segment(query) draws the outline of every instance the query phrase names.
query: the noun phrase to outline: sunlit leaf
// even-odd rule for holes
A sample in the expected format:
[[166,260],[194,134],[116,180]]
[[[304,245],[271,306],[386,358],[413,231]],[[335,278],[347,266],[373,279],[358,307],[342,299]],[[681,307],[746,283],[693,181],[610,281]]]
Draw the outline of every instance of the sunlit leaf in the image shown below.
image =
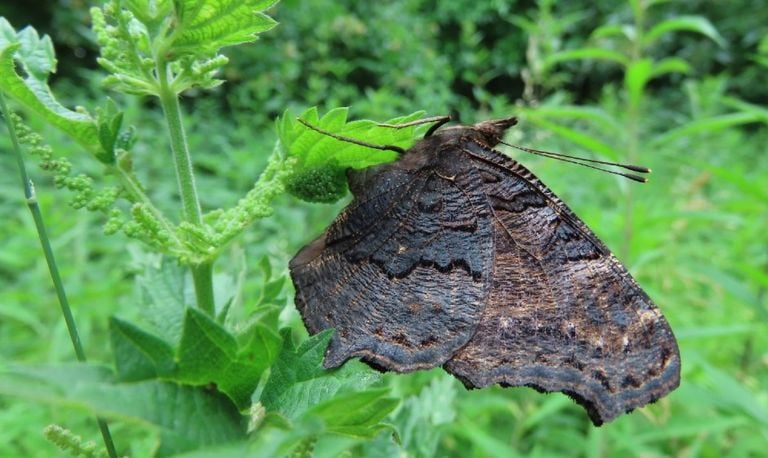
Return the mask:
[[167,52],[175,55],[216,53],[221,48],[255,41],[260,33],[273,28],[277,23],[263,12],[277,2],[277,0],[173,0],[177,19],[176,28],[166,44]]
[[620,159],[620,152],[610,145],[590,135],[545,119],[533,116],[528,118],[531,122],[551,131],[556,134],[583,147],[614,161]]
[[594,47],[595,48],[581,48],[556,52],[549,55],[544,59],[544,68],[548,69],[559,63],[564,62],[578,60],[602,60],[616,63],[624,66],[628,64],[627,57],[619,52],[607,49]]
[[643,37],[643,42],[645,46],[649,46],[666,34],[672,32],[681,31],[694,32],[706,36],[716,43],[721,47],[726,47],[725,41],[709,20],[701,16],[677,16],[658,23],[651,28]]
[[[87,150],[96,155],[103,152],[99,139],[97,124],[93,118],[84,112],[70,110],[59,103],[51,92],[47,81],[51,73],[55,72],[56,62],[52,42],[47,35],[40,37],[34,28],[27,27],[17,34],[8,21],[0,16],[0,89],[20,104],[36,113],[71,137]],[[16,61],[24,71],[23,77],[16,72]]]
[[[241,410],[250,405],[251,396],[257,385],[263,372],[269,364],[276,351],[279,341],[270,340],[267,334],[259,333],[259,337],[245,340],[248,348],[241,348],[236,338],[206,314],[194,308],[188,308],[177,354],[178,372],[173,378],[182,382],[200,385],[212,383],[222,392],[228,395]],[[261,331],[254,327],[250,332]]]
[[625,74],[625,84],[629,94],[630,104],[634,106],[638,106],[643,95],[645,87],[648,82],[652,77],[653,73],[653,61],[649,58],[636,60],[630,63]]
[[714,132],[736,126],[756,122],[762,121],[760,114],[739,112],[713,116],[694,120],[675,128],[669,130],[665,133],[652,138],[652,142],[659,145],[675,141],[682,138],[692,135]]

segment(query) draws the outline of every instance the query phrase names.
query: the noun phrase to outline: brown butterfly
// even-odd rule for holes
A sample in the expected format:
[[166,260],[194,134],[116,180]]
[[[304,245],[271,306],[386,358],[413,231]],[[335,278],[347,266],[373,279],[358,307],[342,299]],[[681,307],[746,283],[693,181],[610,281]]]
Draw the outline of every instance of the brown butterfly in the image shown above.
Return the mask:
[[[595,426],[660,398],[679,386],[680,359],[676,339],[662,314],[614,255],[559,198],[522,165],[494,149],[516,118],[481,122],[474,125],[439,128],[448,118],[437,118],[438,123],[413,148],[381,147],[401,152],[400,158],[392,163],[347,172],[354,199],[321,236],[301,250],[289,264],[296,291],[296,304],[311,334],[330,328],[336,329],[325,356],[325,367],[336,367],[356,356],[377,369],[407,372],[441,366],[471,389],[496,384],[507,386],[529,386],[544,392],[561,391],[585,407]],[[637,172],[649,171],[641,167],[625,166]],[[640,181],[640,176],[618,173]]]

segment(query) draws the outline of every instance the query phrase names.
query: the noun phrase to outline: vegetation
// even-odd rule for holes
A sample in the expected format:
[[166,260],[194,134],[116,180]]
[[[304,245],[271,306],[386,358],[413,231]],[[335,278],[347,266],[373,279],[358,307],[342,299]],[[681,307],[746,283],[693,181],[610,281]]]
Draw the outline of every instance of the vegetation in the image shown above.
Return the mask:
[[[0,456],[51,456],[60,448],[73,456],[104,456],[107,422],[119,456],[511,456],[528,455],[757,456],[768,444],[768,176],[768,92],[760,77],[768,68],[768,13],[746,2],[606,2],[397,0],[388,2],[274,0],[112,0],[94,5],[60,0],[31,11],[25,2],[3,2],[0,11],[0,90],[7,135],[0,136],[2,251],[0,255]],[[345,202],[343,170],[393,160],[395,153],[339,143],[294,121],[297,115],[327,130],[379,144],[410,145],[424,129],[386,129],[367,119],[396,123],[443,113],[468,122],[517,115],[522,119],[508,140],[531,147],[651,166],[651,183],[640,185],[566,164],[509,152],[533,170],[614,250],[667,316],[682,348],[682,386],[661,401],[597,429],[565,395],[496,387],[469,392],[441,370],[401,375],[379,373],[356,361],[329,372],[320,365],[329,333],[308,337],[293,305],[286,264],[295,252],[325,228]],[[35,188],[20,186],[16,150],[20,151]],[[50,245],[54,269],[49,271],[41,245]]]

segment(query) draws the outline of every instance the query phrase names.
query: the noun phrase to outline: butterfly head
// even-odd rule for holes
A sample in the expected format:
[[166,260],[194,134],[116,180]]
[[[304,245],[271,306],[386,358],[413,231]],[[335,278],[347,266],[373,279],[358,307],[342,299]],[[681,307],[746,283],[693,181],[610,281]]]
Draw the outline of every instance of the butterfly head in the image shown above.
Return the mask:
[[517,117],[511,117],[502,119],[485,121],[477,123],[472,126],[473,131],[479,134],[480,138],[491,147],[497,145],[502,139],[507,129],[517,124]]

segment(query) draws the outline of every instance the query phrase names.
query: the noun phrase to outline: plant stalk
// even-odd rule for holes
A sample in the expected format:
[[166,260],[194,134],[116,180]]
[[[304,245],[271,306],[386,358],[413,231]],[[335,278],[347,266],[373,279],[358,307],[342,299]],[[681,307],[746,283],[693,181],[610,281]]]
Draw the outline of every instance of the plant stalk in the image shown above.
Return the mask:
[[[170,70],[164,60],[158,58],[157,71],[159,87],[159,96],[166,121],[170,141],[178,187],[182,203],[183,220],[198,226],[203,226],[202,213],[195,182],[192,162],[182,121],[181,110],[177,94],[170,85],[168,78]],[[213,289],[212,266],[210,262],[190,266],[191,268],[198,308],[213,316],[215,309],[215,302]]]
[[[83,362],[87,360],[74,317],[71,310],[53,252],[36,195],[34,185],[27,173],[17,135],[4,96],[0,92],[0,110],[5,117],[18,167],[26,201],[33,218],[49,271],[73,347],[78,361]],[[103,418],[96,418],[109,458],[117,458],[117,454],[107,422]]]
[[[640,93],[636,101],[632,99],[631,95],[628,90],[626,96],[628,101],[626,122],[628,135],[625,162],[635,165],[639,147],[639,132],[638,128],[641,118],[643,92]],[[628,186],[625,193],[623,240],[619,253],[621,261],[628,262],[634,233],[634,186]],[[634,10],[634,17],[635,37],[631,44],[631,62],[637,62],[642,59],[643,53],[642,43],[645,18],[645,6],[643,1],[638,1]]]

